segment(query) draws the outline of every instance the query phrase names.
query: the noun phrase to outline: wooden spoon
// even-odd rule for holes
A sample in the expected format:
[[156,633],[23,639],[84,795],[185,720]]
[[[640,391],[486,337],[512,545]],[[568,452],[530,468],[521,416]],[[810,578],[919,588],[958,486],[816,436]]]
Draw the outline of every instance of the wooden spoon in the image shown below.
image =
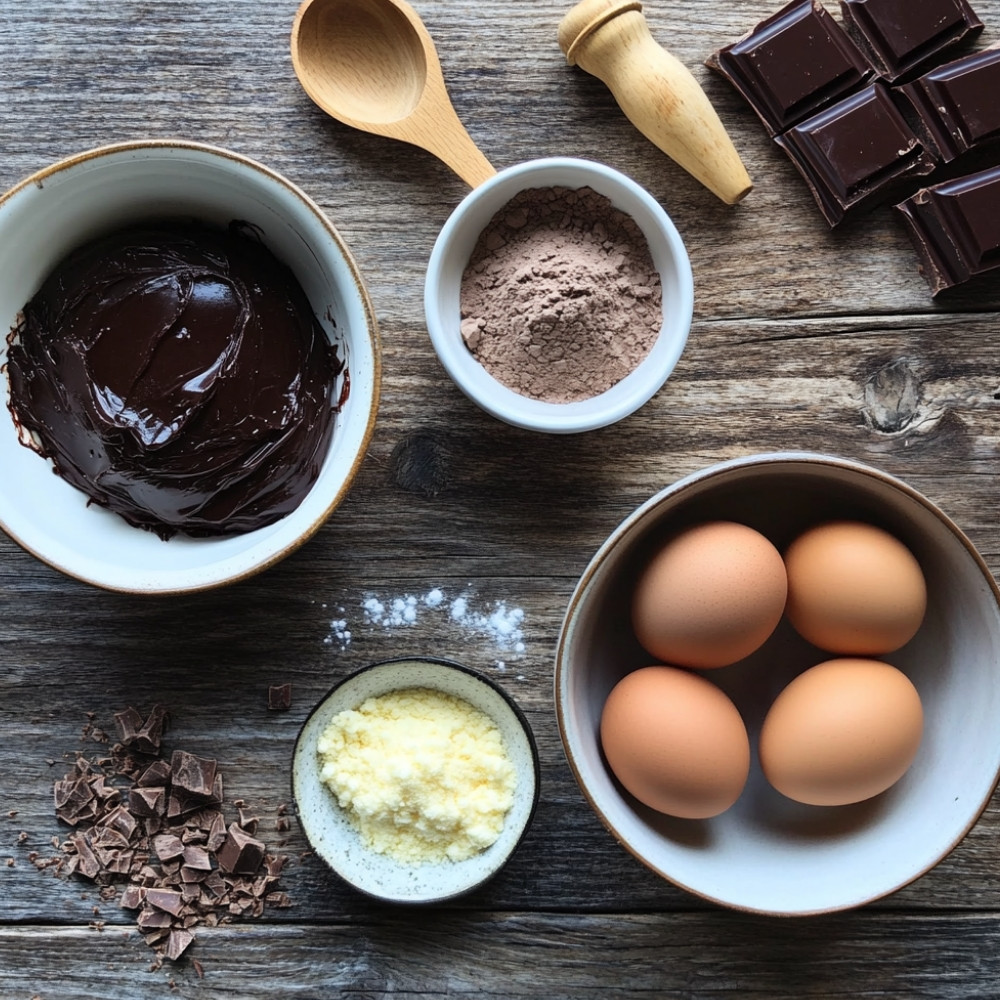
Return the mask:
[[403,0],[305,0],[298,9],[292,30],[291,51],[295,73],[309,97],[330,116],[357,129],[409,142],[434,154],[474,188],[497,172],[465,131],[448,97],[434,43],[417,13]]

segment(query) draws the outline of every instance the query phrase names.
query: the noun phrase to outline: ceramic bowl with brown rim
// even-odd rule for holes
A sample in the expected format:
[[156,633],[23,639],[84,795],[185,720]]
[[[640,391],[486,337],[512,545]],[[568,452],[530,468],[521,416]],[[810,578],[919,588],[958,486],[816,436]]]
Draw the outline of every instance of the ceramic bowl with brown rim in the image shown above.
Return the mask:
[[[776,453],[741,458],[704,469],[665,488],[628,516],[597,551],[571,597],[557,646],[555,684],[558,723],[569,763],[588,802],[615,838],[640,861],[671,882],[710,901],[740,910],[790,916],[854,908],[896,891],[930,870],[956,847],[986,808],[1000,775],[1000,592],[984,560],[956,524],[925,496],[892,475],[846,459],[807,453]],[[651,553],[669,533],[706,520],[738,520],[765,534],[781,552],[801,531],[823,521],[842,518],[871,522],[894,534],[918,558],[927,584],[927,611],[918,633],[899,650],[882,658],[904,672],[916,687],[924,707],[924,731],[915,760],[902,778],[881,794],[848,806],[809,806],[785,797],[769,785],[758,764],[756,747],[762,721],[775,697],[799,672],[831,656],[806,643],[784,619],[758,652],[731,666],[700,672],[722,687],[742,714],[751,743],[749,780],[733,806],[707,820],[676,819],[643,806],[618,783],[603,757],[598,729],[604,701],[617,681],[630,671],[654,662],[632,634],[630,606],[636,580]]]
[[[131,526],[122,517],[88,501],[88,497],[54,473],[51,462],[20,442],[18,429],[6,405],[0,413],[0,526],[19,544],[45,562],[70,576],[106,589],[143,594],[179,593],[217,587],[249,576],[279,561],[311,536],[343,499],[359,468],[373,430],[379,396],[381,355],[375,314],[353,256],[332,223],[302,189],[269,168],[227,150],[180,140],[152,140],[121,143],[88,151],[40,170],[0,197],[0,323],[3,327],[0,365],[7,360],[8,332],[17,328],[20,312],[58,262],[73,250],[108,232],[149,220],[181,218],[221,228],[237,221],[250,227],[272,254],[292,271],[344,367],[328,393],[335,426],[313,483],[296,508],[270,525],[239,534],[195,538],[178,534],[164,542],[156,533]],[[9,381],[2,378],[4,402],[10,405]]]

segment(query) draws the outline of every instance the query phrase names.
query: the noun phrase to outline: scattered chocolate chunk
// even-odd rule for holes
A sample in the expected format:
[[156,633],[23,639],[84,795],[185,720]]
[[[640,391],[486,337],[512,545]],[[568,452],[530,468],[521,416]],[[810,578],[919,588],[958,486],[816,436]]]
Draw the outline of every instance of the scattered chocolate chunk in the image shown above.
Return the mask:
[[162,787],[145,787],[137,786],[129,791],[129,808],[133,814],[139,817],[152,817],[165,815],[166,807],[166,789]]
[[248,834],[236,824],[231,824],[228,829],[228,835],[217,855],[219,866],[225,871],[235,874],[253,875],[258,871],[265,858],[266,852],[265,845]]
[[182,840],[174,834],[165,833],[154,836],[152,840],[153,849],[160,861],[168,861],[182,856],[184,852],[184,845]]
[[158,888],[151,888],[146,890],[145,901],[148,905],[176,916],[182,915],[183,901],[180,891]]
[[164,787],[169,783],[171,776],[171,771],[169,763],[161,759],[157,759],[148,766],[136,780],[136,784],[141,787]]
[[127,886],[123,891],[119,904],[121,908],[128,909],[138,909],[144,904],[146,891],[144,888],[133,883]]
[[212,797],[218,763],[214,760],[200,757],[182,750],[174,750],[171,759],[171,776],[173,792],[182,803],[185,799],[189,803],[208,800]]
[[284,684],[269,687],[268,694],[268,710],[281,711],[287,710],[291,707],[292,693],[291,683],[282,683]]
[[144,722],[143,717],[134,707],[129,707],[114,716],[120,739],[125,746],[129,745],[134,742]]
[[172,929],[169,934],[167,941],[166,957],[173,961],[177,960],[194,940],[194,936],[189,930],[181,928],[182,929]]
[[[164,959],[176,960],[192,945],[198,925],[215,926],[241,916],[260,917],[266,904],[274,906],[286,905],[277,883],[286,858],[267,853],[265,845],[253,836],[259,820],[247,813],[243,800],[234,800],[240,819],[227,825],[223,800],[223,780],[217,762],[176,749],[168,762],[158,756],[167,717],[166,709],[157,706],[144,721],[137,709],[127,709],[114,717],[122,739],[109,756],[92,761],[78,754],[71,771],[52,786],[56,816],[75,830],[65,842],[53,837],[54,858],[31,850],[27,859],[38,869],[64,876],[81,875],[96,883],[103,901],[118,899],[116,884],[126,883],[118,905],[136,912],[136,924],[146,943],[157,952],[155,967],[160,968]],[[18,842],[26,842],[29,836],[22,832]]]

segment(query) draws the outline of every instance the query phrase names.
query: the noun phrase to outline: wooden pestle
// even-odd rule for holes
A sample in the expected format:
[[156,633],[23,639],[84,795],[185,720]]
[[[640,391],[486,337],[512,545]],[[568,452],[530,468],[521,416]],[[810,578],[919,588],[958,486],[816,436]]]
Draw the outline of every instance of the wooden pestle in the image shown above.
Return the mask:
[[628,119],[657,146],[728,205],[737,203],[753,189],[751,180],[716,111],[692,73],[651,37],[639,0],[582,0],[565,15],[558,28],[559,45],[570,65],[578,65],[607,84]]

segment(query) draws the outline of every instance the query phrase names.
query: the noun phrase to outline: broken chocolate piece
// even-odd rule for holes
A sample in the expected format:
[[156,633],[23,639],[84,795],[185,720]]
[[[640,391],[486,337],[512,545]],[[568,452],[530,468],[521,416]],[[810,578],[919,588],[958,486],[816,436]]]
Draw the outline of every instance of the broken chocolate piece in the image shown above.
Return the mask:
[[838,102],[819,114],[793,127],[774,140],[788,155],[807,183],[821,211],[831,226],[836,226],[850,209],[888,197],[901,180],[930,173],[937,162],[906,122],[884,84],[877,83]]
[[749,103],[772,135],[777,134],[865,84],[873,75],[873,69],[852,40],[817,0],[793,0],[777,12],[759,23],[736,42],[717,51],[706,61],[707,65],[728,79]]
[[167,941],[166,957],[171,960],[175,961],[180,958],[183,953],[194,940],[194,936],[189,930],[181,928],[175,928],[170,931]]
[[165,813],[166,799],[166,789],[162,787],[141,787],[137,786],[129,790],[129,809],[137,817],[150,817],[161,816]]
[[[53,837],[53,847],[61,852],[57,857],[45,858],[33,850],[27,858],[39,870],[53,869],[57,875],[81,874],[98,884],[102,900],[118,899],[116,884],[127,881],[119,905],[137,912],[136,923],[147,944],[157,950],[158,958],[178,956],[190,946],[197,925],[216,926],[238,916],[259,916],[266,898],[279,891],[273,857],[251,835],[258,819],[247,815],[243,800],[236,800],[240,820],[228,832],[222,808],[223,781],[216,762],[178,751],[170,761],[142,759],[136,743],[138,713],[118,713],[123,735],[131,741],[138,757],[117,746],[110,757],[93,762],[78,756],[71,772],[52,786],[56,815],[78,828],[64,844]],[[152,745],[167,714],[155,711],[145,724]],[[165,816],[166,798],[172,791],[178,820]],[[124,777],[131,782],[120,789],[108,781]],[[227,868],[221,865],[219,853],[228,845]],[[259,873],[263,858],[267,871]],[[29,840],[25,832],[18,842]]]
[[114,718],[122,744],[128,746],[132,744],[143,725],[143,719],[140,713],[135,708],[131,706],[121,712],[115,713]]
[[291,707],[292,693],[291,683],[285,683],[275,686],[270,686],[268,690],[268,710],[281,711],[287,710]]
[[841,0],[840,7],[845,28],[882,77],[893,83],[946,49],[964,40],[973,38],[983,30],[983,24],[966,0]]
[[183,900],[180,892],[171,889],[157,888],[148,888],[145,894],[146,903],[155,908],[176,916],[181,914],[183,906]]
[[213,759],[203,758],[181,750],[175,750],[171,758],[171,771],[172,789],[180,805],[195,803],[201,804],[212,797],[216,778],[217,762]]
[[932,70],[911,83],[903,85],[900,90],[908,98],[917,114],[920,128],[937,149],[943,162],[950,162],[963,153],[1000,138],[1000,45],[995,45]]
[[153,848],[160,861],[167,861],[182,857],[184,852],[184,845],[181,839],[172,834],[164,833],[153,837],[152,842]]
[[265,845],[248,834],[234,823],[229,826],[226,840],[217,853],[218,864],[224,871],[235,874],[252,875],[256,873],[264,860],[266,852]]
[[928,282],[934,295],[979,275],[1000,270],[1000,165],[923,189],[896,206],[908,225],[909,232],[920,261],[919,269]]
[[136,784],[141,787],[167,786],[171,777],[171,771],[169,763],[161,759],[152,762],[141,774],[137,779]]

